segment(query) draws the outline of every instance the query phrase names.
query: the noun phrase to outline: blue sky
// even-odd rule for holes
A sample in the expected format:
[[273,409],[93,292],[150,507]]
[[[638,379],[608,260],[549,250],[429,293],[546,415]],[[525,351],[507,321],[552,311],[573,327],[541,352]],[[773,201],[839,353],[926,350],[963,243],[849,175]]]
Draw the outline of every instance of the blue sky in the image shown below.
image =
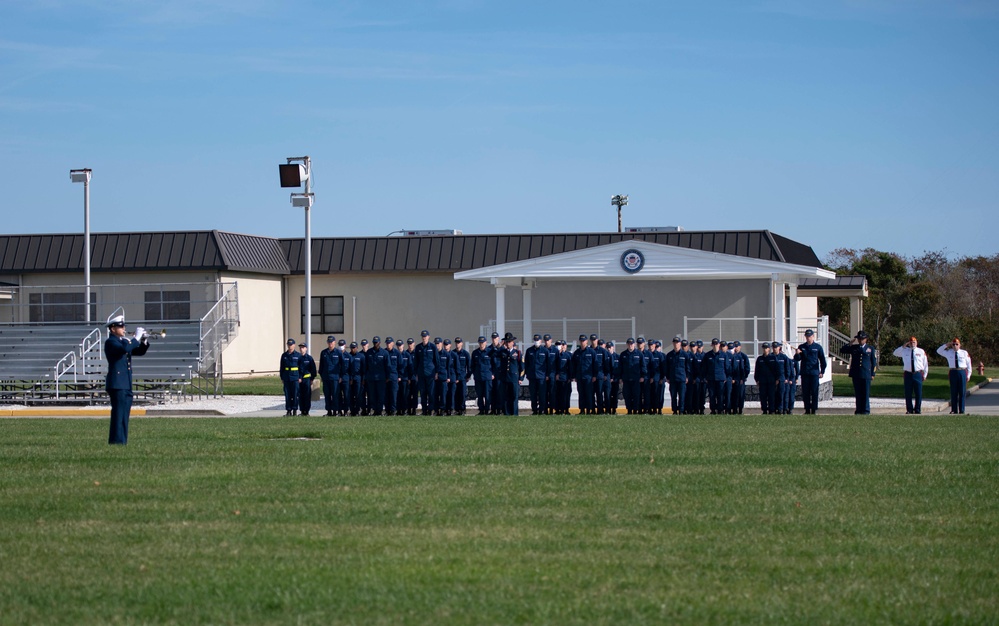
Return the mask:
[[6,233],[82,231],[82,186],[69,183],[69,168],[91,167],[92,231],[212,229],[276,236],[302,236],[303,216],[278,185],[276,165],[289,156],[311,155],[314,169],[313,236],[383,235],[399,229],[458,228],[466,233],[614,231],[617,223],[610,195],[629,193],[625,226],[679,225],[689,230],[768,229],[811,245],[821,257],[836,247],[871,247],[913,255],[940,249],[954,255],[995,255],[999,211],[999,4],[988,0],[754,0],[710,2],[413,0],[380,2],[232,0],[0,0],[0,196]]

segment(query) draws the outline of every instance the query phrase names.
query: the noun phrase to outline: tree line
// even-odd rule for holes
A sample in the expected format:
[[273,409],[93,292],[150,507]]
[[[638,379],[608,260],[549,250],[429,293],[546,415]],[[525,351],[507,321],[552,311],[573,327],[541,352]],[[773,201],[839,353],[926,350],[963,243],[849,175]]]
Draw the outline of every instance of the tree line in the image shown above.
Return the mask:
[[[914,334],[930,356],[931,364],[943,364],[935,352],[938,346],[960,336],[964,348],[970,353],[976,366],[980,361],[990,366],[999,363],[999,281],[999,255],[950,259],[944,252],[926,252],[920,256],[911,258],[870,248],[863,249],[839,248],[828,254],[825,266],[839,275],[865,275],[868,281],[869,297],[864,303],[864,325],[884,363],[897,361],[890,353]],[[849,303],[847,298],[820,298],[818,305],[821,312],[829,316],[831,325],[848,335],[849,329]]]

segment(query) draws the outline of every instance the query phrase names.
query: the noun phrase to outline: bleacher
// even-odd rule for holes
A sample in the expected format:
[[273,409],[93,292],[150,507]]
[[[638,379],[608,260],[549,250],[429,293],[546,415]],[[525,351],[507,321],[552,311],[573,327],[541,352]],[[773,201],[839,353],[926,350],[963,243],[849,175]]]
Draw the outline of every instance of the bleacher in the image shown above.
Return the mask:
[[[0,402],[35,404],[44,403],[102,403],[106,401],[103,382],[108,367],[103,354],[103,342],[108,336],[103,324],[48,324],[0,325]],[[200,327],[199,322],[133,322],[130,327],[144,326],[151,333],[166,329],[166,337],[150,339],[151,346],[145,356],[133,358],[133,391],[137,402],[162,402],[185,391],[199,371]],[[100,329],[99,349],[88,351],[81,359],[81,342],[95,329]],[[67,371],[56,370],[56,365],[72,351],[76,356],[63,361],[64,365],[76,364]]]

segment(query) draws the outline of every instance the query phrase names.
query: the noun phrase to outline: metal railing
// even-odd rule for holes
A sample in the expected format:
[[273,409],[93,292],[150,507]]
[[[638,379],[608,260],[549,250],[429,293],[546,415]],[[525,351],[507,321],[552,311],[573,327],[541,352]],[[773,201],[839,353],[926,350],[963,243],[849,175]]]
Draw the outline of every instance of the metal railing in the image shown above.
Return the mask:
[[[636,333],[636,318],[571,318],[531,319],[532,333],[541,334],[551,334],[553,338],[566,340],[572,342],[574,338],[581,334],[589,335],[595,333],[602,339],[622,342],[628,337],[634,337]],[[505,331],[513,333],[522,341],[530,342],[530,338],[523,337],[524,319],[505,319]],[[488,337],[496,330],[496,319],[491,319],[487,324],[480,326],[480,335]]]
[[[56,399],[60,398],[61,387],[63,383],[79,384],[81,377],[86,378],[86,369],[87,357],[92,353],[101,354],[101,343],[102,333],[100,329],[94,329],[81,341],[79,345],[60,359],[53,368],[53,373],[51,379],[54,386],[54,394]],[[72,377],[71,381],[63,379],[68,375]],[[79,371],[82,366],[83,372]]]
[[232,283],[221,297],[200,320],[200,336],[199,359],[202,369],[206,369],[214,365],[222,351],[238,333],[239,317],[237,283]]

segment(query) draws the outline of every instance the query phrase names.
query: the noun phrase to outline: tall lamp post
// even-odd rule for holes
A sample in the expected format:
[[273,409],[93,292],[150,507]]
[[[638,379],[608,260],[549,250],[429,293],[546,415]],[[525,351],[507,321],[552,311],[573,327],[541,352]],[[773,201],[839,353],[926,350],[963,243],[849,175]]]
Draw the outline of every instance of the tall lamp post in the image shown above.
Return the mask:
[[91,319],[90,301],[91,299],[91,283],[90,224],[89,195],[89,183],[91,178],[92,170],[88,168],[80,169],[70,170],[71,183],[84,183],[84,273],[85,291],[84,298],[85,322],[90,325]]
[[619,233],[623,232],[622,223],[622,207],[628,204],[628,195],[614,195],[611,199],[611,205],[617,207],[617,217],[618,231]]
[[310,210],[315,196],[311,192],[311,161],[309,156],[302,157],[289,157],[286,164],[279,164],[279,170],[281,187],[301,187],[304,183],[304,193],[291,193],[290,198],[293,207],[303,207],[305,211],[305,292],[304,313],[305,323],[305,345],[311,349],[311,224]]

